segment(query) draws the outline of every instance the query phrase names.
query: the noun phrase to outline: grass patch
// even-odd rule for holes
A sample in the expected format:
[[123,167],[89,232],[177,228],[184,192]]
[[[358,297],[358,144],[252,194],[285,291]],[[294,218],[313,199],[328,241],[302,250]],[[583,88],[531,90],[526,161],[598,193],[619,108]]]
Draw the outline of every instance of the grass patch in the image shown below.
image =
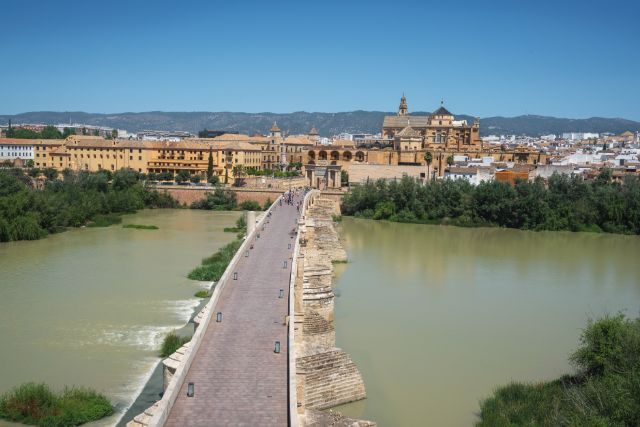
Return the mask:
[[182,337],[178,335],[174,330],[166,335],[162,343],[160,351],[160,357],[166,358],[172,354],[186,343],[190,341],[192,337]]
[[195,297],[202,298],[208,298],[210,295],[209,291],[205,290],[200,290],[194,294]]
[[243,213],[243,215],[239,217],[236,223],[235,227],[226,227],[224,228],[224,232],[242,233],[246,233],[247,225],[245,216]]
[[243,229],[244,228],[234,227],[226,227],[222,230],[225,232],[230,232],[237,233],[242,231]]
[[154,230],[156,230],[160,228],[154,225],[149,225],[131,224],[126,224],[122,226],[123,228],[134,229]]
[[112,414],[114,409],[110,401],[104,396],[90,389],[78,387],[66,388],[60,393],[55,393],[45,384],[25,383],[0,396],[0,418],[10,421],[39,426],[76,426],[103,418]]
[[122,218],[119,214],[111,213],[109,214],[100,214],[96,215],[93,219],[88,225],[88,227],[107,227],[113,225],[122,223]]
[[201,281],[219,281],[219,280],[242,243],[242,239],[237,239],[221,248],[220,250],[211,256],[202,260],[201,265],[192,270],[188,275],[189,279]]

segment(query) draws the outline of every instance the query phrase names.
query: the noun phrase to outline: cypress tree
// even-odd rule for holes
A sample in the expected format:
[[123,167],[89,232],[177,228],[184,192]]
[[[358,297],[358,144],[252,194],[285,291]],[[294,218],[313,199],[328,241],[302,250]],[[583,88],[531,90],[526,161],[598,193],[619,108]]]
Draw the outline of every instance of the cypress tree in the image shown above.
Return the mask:
[[208,160],[207,175],[207,181],[210,179],[213,174],[213,164],[212,151],[210,147]]

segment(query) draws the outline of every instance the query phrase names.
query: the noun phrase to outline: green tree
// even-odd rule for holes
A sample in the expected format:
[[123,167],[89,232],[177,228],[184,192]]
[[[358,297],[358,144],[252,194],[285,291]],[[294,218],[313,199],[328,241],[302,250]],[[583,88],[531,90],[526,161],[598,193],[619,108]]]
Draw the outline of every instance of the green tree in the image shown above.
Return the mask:
[[454,161],[454,157],[451,155],[449,155],[446,160],[447,165],[450,167],[453,165]]
[[43,139],[60,139],[62,138],[62,134],[58,129],[53,126],[47,126],[41,131],[40,136]]
[[118,137],[118,130],[116,129],[112,129],[111,134],[111,138],[113,139],[117,139]]
[[213,185],[216,186],[220,184],[220,181],[218,176],[216,175],[212,175],[212,176],[208,178],[208,182]]
[[75,135],[75,131],[73,128],[65,127],[63,129],[62,138],[67,138],[68,136]]
[[43,170],[43,172],[44,176],[49,180],[55,180],[58,176],[58,171],[54,168],[47,168]]
[[185,170],[180,170],[175,176],[175,178],[174,178],[177,183],[180,183],[188,181],[190,177],[189,172]]
[[207,175],[206,173],[207,180],[210,180],[213,175],[213,160],[212,149],[210,148],[208,155],[208,160],[207,171]]
[[29,129],[13,129],[11,135],[12,138],[23,139],[37,139],[41,137],[40,133],[37,132]]
[[194,174],[190,176],[190,182],[195,183],[199,183],[200,181],[200,176],[196,174]]
[[113,174],[113,178],[112,185],[114,189],[119,190],[126,190],[132,187],[139,182],[139,173],[129,168],[124,168],[117,171]]
[[33,178],[37,178],[40,175],[41,171],[39,168],[32,168],[27,171],[28,175]]
[[347,171],[345,170],[341,170],[341,186],[343,186],[344,187],[349,185],[349,176]]

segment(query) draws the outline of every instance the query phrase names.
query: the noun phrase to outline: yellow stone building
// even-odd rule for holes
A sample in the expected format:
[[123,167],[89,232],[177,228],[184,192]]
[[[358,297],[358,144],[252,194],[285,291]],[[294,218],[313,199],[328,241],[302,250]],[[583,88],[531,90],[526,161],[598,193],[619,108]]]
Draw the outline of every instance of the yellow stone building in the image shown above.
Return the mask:
[[187,139],[180,141],[146,141],[124,140],[106,140],[101,137],[74,135],[62,140],[20,140],[26,145],[34,145],[34,166],[40,168],[54,168],[60,171],[66,169],[95,172],[101,170],[115,171],[124,168],[130,168],[142,173],[154,173],[187,171],[192,175],[197,175],[204,179],[208,168],[208,161],[210,152],[213,162],[213,174],[222,177],[223,182],[235,178],[236,171],[241,171],[251,167],[258,169],[264,169],[265,164],[263,160],[268,157],[275,160],[276,154],[275,149],[265,152],[260,145],[250,143],[251,137],[243,136],[234,140],[224,139]]
[[389,142],[385,145],[374,148],[355,147],[347,144],[308,147],[305,164],[321,166],[337,165],[348,171],[351,164],[367,165],[410,166],[426,166],[425,154],[429,152],[433,158],[428,170],[438,176],[443,176],[449,159],[453,156],[462,155],[472,159],[478,159],[491,156],[495,162],[512,162],[531,165],[544,164],[548,162],[547,155],[529,147],[519,147],[513,150],[502,150],[498,147],[484,147],[480,135],[478,118],[470,125],[464,120],[459,120],[442,105],[429,116],[409,116],[406,97],[402,95],[397,115],[385,116],[382,128],[382,135]]

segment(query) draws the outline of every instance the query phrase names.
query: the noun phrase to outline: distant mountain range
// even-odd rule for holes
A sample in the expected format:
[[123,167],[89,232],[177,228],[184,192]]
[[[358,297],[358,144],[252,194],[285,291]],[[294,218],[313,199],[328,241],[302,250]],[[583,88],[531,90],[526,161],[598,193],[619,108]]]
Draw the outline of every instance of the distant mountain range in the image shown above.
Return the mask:
[[[306,134],[314,125],[322,136],[331,136],[341,132],[358,133],[375,133],[380,132],[384,116],[395,113],[375,111],[359,111],[332,113],[296,112],[283,114],[269,113],[207,112],[155,112],[104,114],[99,114],[80,112],[31,112],[13,115],[0,115],[0,124],[7,124],[10,118],[13,123],[42,123],[47,124],[78,123],[124,129],[131,132],[138,132],[144,130],[163,130],[186,131],[196,134],[202,129],[236,131],[247,134],[260,133],[267,133],[273,122],[277,121],[279,127],[288,134]],[[488,117],[480,120],[481,135],[499,134],[509,134],[537,136],[548,134],[560,134],[564,132],[609,132],[617,134],[627,131],[640,131],[640,122],[619,118],[606,118],[570,119],[531,115],[513,117]],[[463,115],[455,115],[459,119],[473,120],[473,116]],[[416,112],[411,115],[426,115],[428,112]]]

